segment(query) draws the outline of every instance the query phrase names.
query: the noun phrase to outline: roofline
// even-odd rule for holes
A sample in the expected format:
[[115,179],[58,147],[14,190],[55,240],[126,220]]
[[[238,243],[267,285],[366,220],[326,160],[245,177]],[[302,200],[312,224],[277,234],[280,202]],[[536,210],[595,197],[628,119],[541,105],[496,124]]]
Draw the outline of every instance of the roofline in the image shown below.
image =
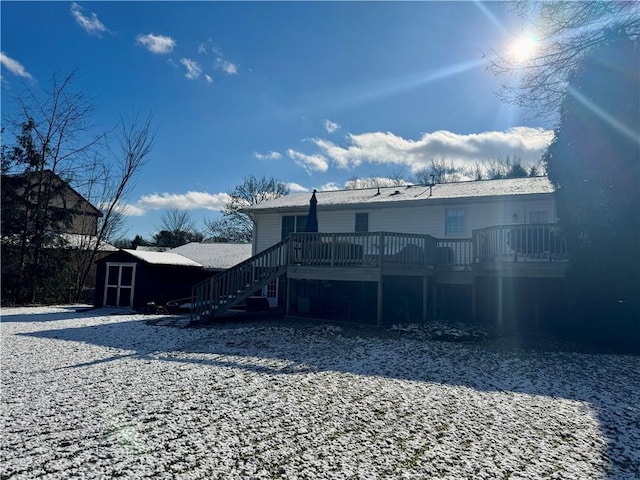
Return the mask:
[[[52,176],[66,186],[70,191],[89,205],[93,210],[93,212],[87,212],[80,209],[68,209],[75,212],[87,214],[100,218],[104,216],[104,214],[88,200],[82,195],[67,181],[63,179],[56,173],[49,169],[41,171]],[[24,177],[28,175],[36,175],[41,172],[29,172],[25,173],[3,174],[3,176],[10,177]]]
[[[347,203],[325,204],[319,203],[318,208],[324,210],[340,210],[357,209],[361,210],[375,208],[392,208],[398,206],[412,205],[417,206],[424,206],[425,204],[434,205],[450,203],[451,204],[462,203],[471,199],[482,202],[520,198],[525,197],[530,198],[551,196],[554,192],[536,192],[534,193],[528,193],[481,196],[471,196],[448,198],[438,198],[428,197],[417,199],[405,200],[383,201],[372,203]],[[249,214],[273,212],[275,213],[288,211],[295,212],[303,212],[308,211],[309,206],[282,206],[284,207],[261,208],[253,208],[250,210],[240,210],[241,213]]]

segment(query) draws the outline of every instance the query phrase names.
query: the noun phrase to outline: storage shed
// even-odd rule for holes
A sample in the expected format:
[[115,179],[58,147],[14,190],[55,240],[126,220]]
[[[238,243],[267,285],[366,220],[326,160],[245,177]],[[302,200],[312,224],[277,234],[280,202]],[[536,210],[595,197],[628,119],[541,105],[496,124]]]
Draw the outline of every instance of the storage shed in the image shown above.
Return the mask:
[[99,307],[103,306],[130,307],[138,310],[144,309],[149,302],[153,302],[157,305],[163,305],[172,300],[191,296],[191,287],[195,284],[211,275],[211,271],[206,271],[201,264],[177,253],[143,251],[123,249],[101,259],[97,264],[95,306]]

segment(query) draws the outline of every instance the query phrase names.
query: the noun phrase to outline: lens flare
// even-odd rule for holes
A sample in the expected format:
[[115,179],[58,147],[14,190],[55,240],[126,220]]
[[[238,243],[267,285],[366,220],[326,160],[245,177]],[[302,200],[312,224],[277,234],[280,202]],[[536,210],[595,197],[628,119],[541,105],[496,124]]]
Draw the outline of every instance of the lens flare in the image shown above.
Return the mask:
[[531,34],[524,37],[518,38],[512,45],[510,51],[511,58],[517,62],[525,62],[533,57],[538,47],[538,40],[537,35]]

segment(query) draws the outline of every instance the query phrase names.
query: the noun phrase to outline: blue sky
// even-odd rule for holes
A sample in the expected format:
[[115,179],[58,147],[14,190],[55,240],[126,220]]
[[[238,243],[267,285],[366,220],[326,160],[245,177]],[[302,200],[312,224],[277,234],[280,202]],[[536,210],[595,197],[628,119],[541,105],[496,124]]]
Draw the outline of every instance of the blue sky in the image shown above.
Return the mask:
[[203,218],[217,218],[227,194],[248,175],[274,177],[291,185],[292,191],[340,188],[351,178],[409,176],[435,159],[465,165],[513,154],[535,163],[551,137],[552,120],[531,118],[515,106],[501,103],[495,94],[500,81],[488,70],[485,55],[508,50],[518,36],[527,35],[526,25],[501,2],[402,2],[5,2],[1,4],[2,115],[12,110],[7,98],[26,84],[33,88],[46,87],[53,73],[61,75],[77,70],[76,88],[95,98],[95,127],[112,128],[122,116],[151,112],[157,135],[150,161],[138,179],[128,207],[128,238],[140,233],[148,237],[160,226],[160,217],[166,208],[188,209],[199,227]]

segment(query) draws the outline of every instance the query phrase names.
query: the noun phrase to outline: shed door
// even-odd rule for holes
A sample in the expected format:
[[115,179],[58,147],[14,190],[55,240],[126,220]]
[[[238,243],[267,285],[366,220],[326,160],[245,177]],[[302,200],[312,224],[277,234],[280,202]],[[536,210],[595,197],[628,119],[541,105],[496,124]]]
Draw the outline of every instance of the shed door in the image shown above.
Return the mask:
[[116,263],[108,262],[106,266],[106,274],[104,298],[104,305],[118,307],[131,307],[133,303],[136,263]]

